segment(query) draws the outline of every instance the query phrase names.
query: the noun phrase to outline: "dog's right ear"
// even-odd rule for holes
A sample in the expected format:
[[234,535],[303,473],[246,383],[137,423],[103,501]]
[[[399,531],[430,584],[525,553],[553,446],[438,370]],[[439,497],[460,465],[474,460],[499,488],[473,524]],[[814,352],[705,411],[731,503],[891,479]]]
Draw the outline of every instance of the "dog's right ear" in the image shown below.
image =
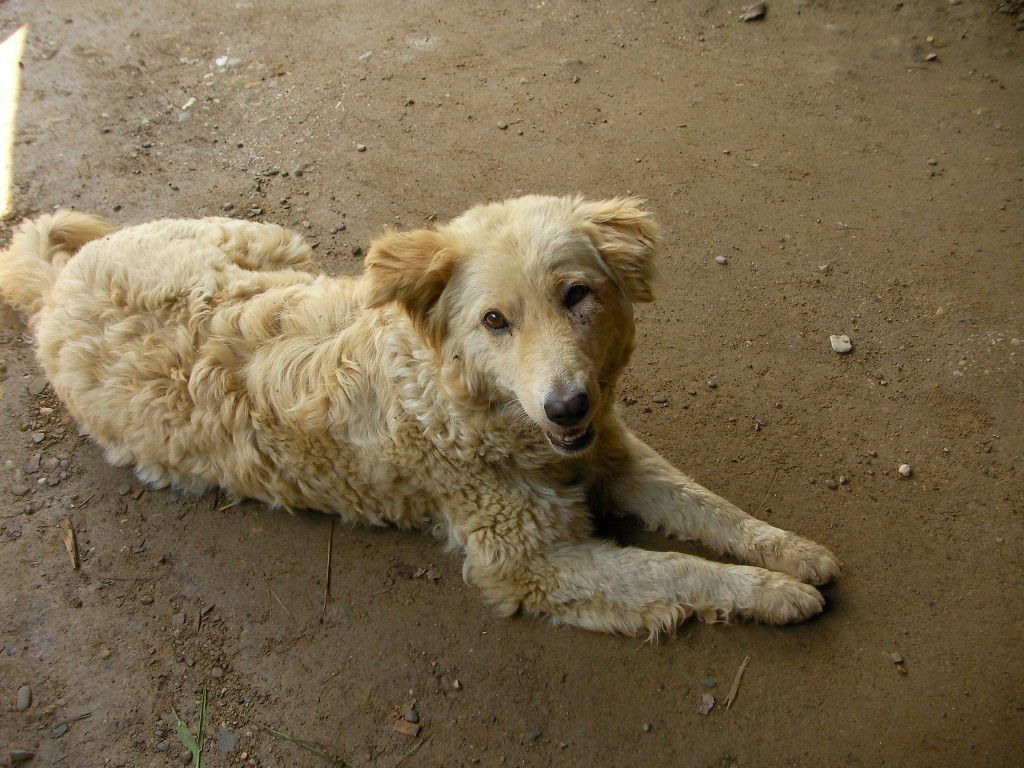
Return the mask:
[[418,230],[404,233],[388,233],[372,243],[365,259],[366,275],[368,282],[367,307],[376,308],[395,301],[404,308],[416,328],[435,348],[440,346],[445,330],[445,323],[435,310],[438,301],[452,274],[455,264],[454,254],[446,248],[440,235],[432,230]]

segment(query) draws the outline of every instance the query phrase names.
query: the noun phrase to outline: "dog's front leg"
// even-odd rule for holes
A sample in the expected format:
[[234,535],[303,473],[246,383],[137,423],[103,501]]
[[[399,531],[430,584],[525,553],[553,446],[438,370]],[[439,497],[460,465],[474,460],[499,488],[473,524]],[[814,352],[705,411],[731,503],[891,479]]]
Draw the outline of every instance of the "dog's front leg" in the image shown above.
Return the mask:
[[840,568],[835,556],[827,549],[809,540],[752,517],[681,473],[637,437],[623,427],[609,452],[605,478],[601,481],[603,498],[613,512],[636,515],[651,529],[660,529],[671,536],[699,542],[721,553],[726,553],[744,562],[787,573],[805,582],[822,585],[839,576]]
[[497,527],[477,528],[465,541],[465,575],[468,582],[480,588],[486,600],[508,615],[521,610],[530,614],[550,616],[554,621],[593,630],[653,636],[670,631],[693,614],[707,621],[727,621],[733,618],[749,619],[775,625],[806,620],[820,612],[825,602],[816,589],[789,576],[757,567],[722,564],[679,553],[654,552],[620,547],[591,539],[532,544]]

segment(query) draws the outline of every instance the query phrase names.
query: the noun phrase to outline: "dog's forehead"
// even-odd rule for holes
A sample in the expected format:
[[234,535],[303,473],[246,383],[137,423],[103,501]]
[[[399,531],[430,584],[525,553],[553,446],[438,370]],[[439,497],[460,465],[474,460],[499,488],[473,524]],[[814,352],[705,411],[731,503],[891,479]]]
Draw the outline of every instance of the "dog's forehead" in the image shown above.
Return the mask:
[[597,254],[592,242],[582,228],[579,219],[565,200],[557,198],[529,197],[483,206],[472,210],[452,224],[461,241],[462,249],[484,260],[497,260],[506,264],[517,263],[525,267],[542,267],[549,271],[563,267],[583,268],[595,261]]

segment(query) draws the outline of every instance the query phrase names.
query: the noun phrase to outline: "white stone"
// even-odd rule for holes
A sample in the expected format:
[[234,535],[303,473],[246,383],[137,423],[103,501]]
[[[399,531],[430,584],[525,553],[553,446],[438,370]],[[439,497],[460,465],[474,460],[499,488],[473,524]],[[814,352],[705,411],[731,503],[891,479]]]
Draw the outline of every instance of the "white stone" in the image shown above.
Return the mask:
[[829,340],[832,348],[836,353],[841,354],[849,353],[852,349],[852,343],[847,335],[830,335]]

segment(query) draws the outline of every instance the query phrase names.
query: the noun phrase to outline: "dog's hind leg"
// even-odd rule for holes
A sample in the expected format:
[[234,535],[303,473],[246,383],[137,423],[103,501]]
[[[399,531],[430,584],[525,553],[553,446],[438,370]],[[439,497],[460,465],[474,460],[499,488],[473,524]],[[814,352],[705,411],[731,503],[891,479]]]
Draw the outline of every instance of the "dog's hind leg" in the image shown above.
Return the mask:
[[670,536],[699,542],[720,553],[726,553],[746,563],[784,572],[811,584],[825,584],[840,575],[840,567],[834,555],[821,545],[752,517],[734,505],[703,487],[676,469],[653,450],[629,432],[622,430],[614,455],[614,471],[603,480],[603,497],[613,512],[635,515],[650,529],[660,529]]
[[301,235],[277,225],[223,218],[208,218],[203,221],[213,226],[214,242],[228,257],[242,268],[255,271],[291,269],[315,273],[317,269],[312,260],[312,251]]
[[674,629],[693,614],[706,621],[746,619],[772,624],[784,624],[809,619],[821,611],[825,602],[816,589],[786,575],[751,566],[726,565],[679,553],[650,552],[591,540],[561,543],[535,552],[519,551],[506,540],[497,542],[498,532],[477,530],[466,544],[466,578],[506,615],[519,611],[550,616],[554,621],[594,630],[646,635],[651,638]]

